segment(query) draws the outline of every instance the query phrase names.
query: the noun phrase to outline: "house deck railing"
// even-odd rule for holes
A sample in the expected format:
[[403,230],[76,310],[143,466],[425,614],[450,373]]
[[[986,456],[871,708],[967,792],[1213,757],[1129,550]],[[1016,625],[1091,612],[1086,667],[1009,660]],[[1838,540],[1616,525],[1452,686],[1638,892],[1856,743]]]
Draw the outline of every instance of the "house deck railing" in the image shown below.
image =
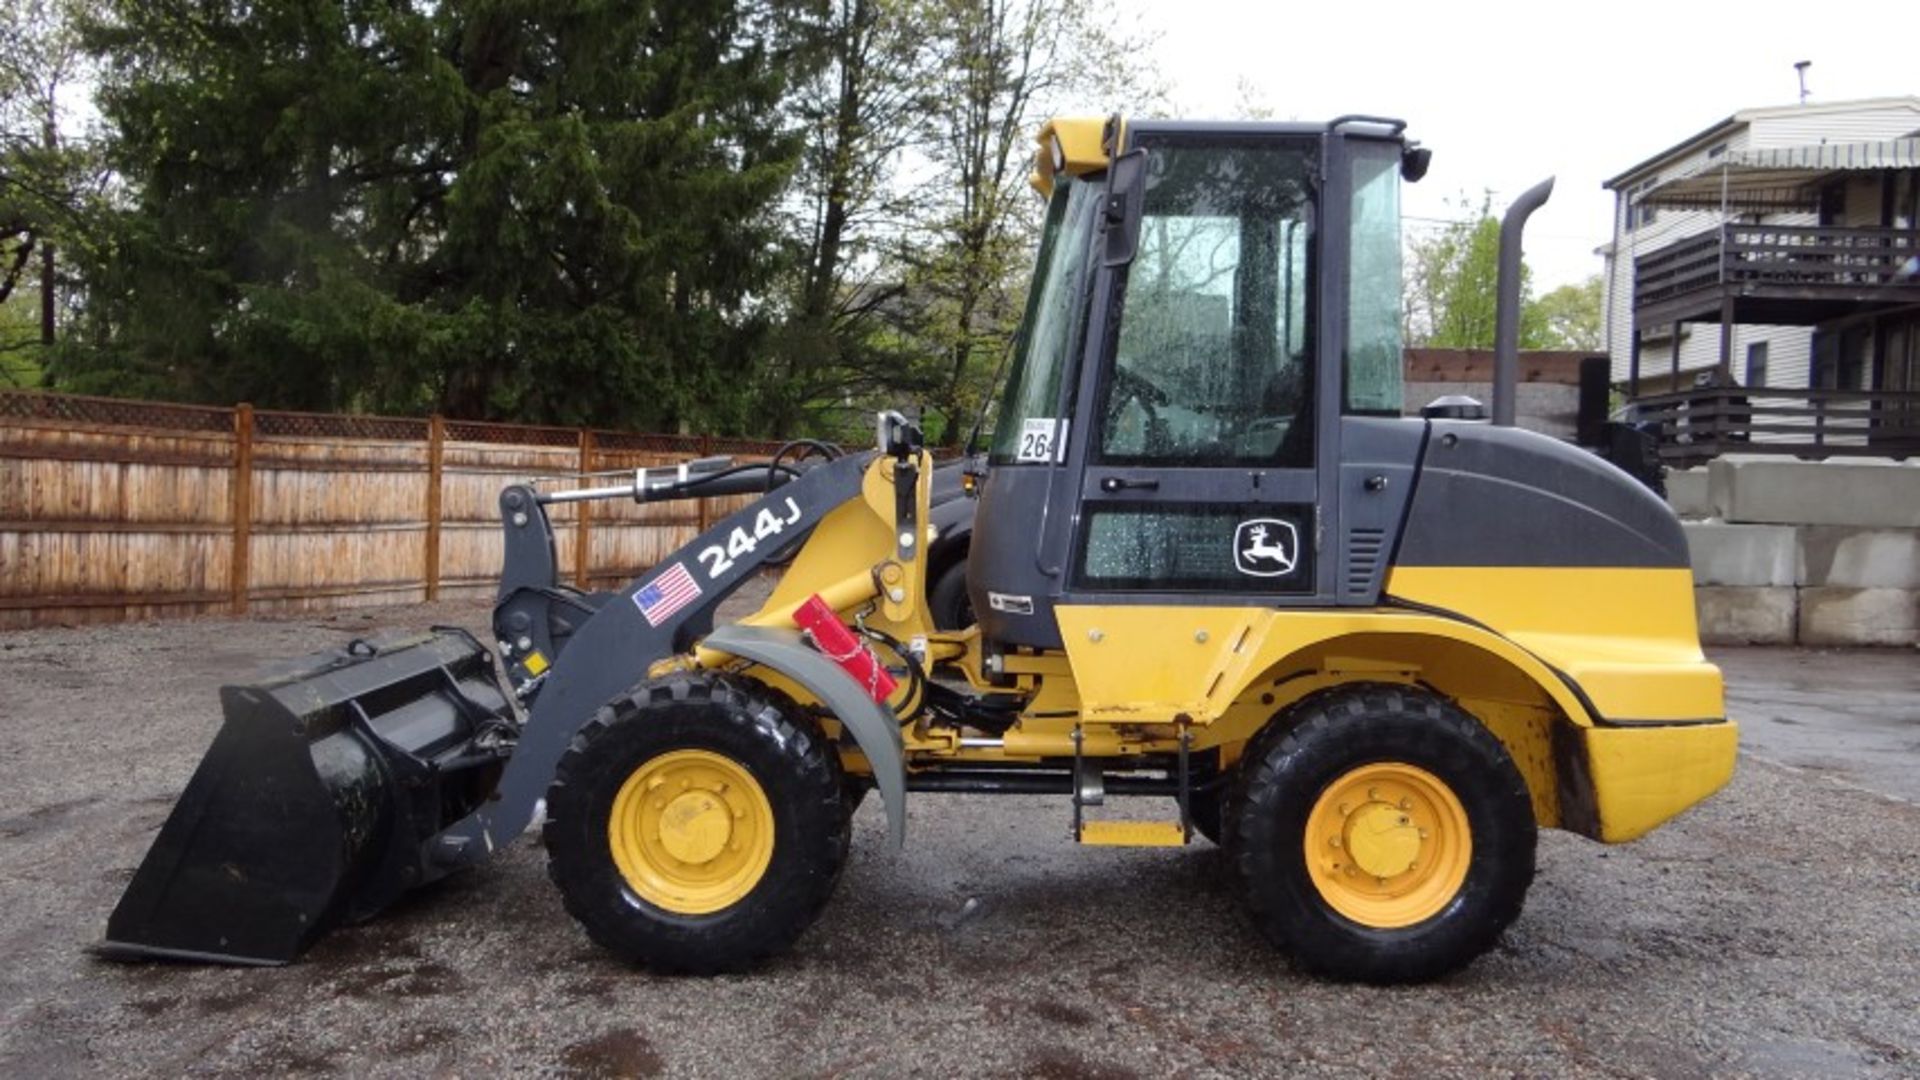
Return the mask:
[[1634,302],[1643,309],[1703,289],[1771,287],[1869,289],[1880,287],[1920,287],[1920,230],[1902,229],[1726,224],[1708,232],[1690,237],[1636,259]]
[[1789,455],[1811,460],[1835,456],[1920,457],[1920,393],[1887,391],[1775,390],[1734,387],[1708,387],[1641,398],[1633,401],[1634,422],[1655,434],[1663,460],[1682,468],[1729,452]]

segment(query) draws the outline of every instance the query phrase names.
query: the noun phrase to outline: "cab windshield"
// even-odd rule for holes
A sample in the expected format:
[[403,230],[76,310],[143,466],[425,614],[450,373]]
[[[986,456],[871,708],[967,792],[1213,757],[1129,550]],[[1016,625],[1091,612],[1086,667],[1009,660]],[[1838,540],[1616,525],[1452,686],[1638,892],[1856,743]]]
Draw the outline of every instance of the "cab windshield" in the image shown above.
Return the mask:
[[1073,178],[1058,176],[1050,202],[1020,336],[990,449],[994,463],[1017,461],[1044,462],[1057,460],[1067,434],[1060,388],[1084,329],[1085,274],[1102,186],[1098,178]]

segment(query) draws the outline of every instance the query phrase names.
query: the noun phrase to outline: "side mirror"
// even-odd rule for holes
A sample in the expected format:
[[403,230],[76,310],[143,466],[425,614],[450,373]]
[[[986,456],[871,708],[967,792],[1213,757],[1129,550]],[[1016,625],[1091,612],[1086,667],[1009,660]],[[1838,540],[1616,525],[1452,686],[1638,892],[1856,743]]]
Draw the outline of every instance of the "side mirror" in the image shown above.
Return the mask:
[[1103,263],[1109,269],[1129,264],[1136,254],[1141,223],[1147,155],[1145,150],[1137,148],[1115,158],[1109,166],[1101,223],[1104,239]]
[[1401,170],[1402,177],[1408,182],[1418,182],[1427,174],[1433,154],[1430,149],[1410,146],[1402,153]]

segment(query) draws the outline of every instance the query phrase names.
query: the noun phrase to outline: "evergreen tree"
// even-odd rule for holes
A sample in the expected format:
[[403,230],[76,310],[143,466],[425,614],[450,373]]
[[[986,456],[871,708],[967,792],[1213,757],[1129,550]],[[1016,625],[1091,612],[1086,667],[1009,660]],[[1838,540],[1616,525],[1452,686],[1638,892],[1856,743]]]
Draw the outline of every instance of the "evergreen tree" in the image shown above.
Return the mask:
[[811,61],[792,6],[752,0],[441,0],[116,0],[89,36],[104,65],[98,104],[113,133],[113,159],[132,195],[93,264],[82,338],[69,348],[57,375],[68,387],[317,409],[440,410],[450,415],[729,431],[750,426],[743,383],[768,318],[755,299],[779,270],[773,204],[790,177],[801,145],[780,107]]

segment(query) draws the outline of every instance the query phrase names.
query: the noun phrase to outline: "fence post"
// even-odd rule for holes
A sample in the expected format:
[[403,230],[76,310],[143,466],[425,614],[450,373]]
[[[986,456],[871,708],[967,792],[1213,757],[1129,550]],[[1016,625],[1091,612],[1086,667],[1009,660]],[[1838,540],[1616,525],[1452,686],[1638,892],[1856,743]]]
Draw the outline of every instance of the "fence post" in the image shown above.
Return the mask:
[[250,568],[249,563],[252,505],[254,410],[249,403],[241,403],[234,409],[234,451],[231,484],[231,510],[233,541],[230,562],[230,601],[232,614],[245,616],[249,607]]
[[[590,577],[592,500],[584,500],[575,504],[577,513],[575,539],[576,587],[583,591],[591,591]],[[579,455],[578,470],[583,476],[594,471],[595,440],[592,429],[582,428],[579,434]]]
[[442,516],[442,488],[445,430],[445,418],[437,413],[429,417],[428,452],[428,470],[425,513],[426,519],[424,574],[424,599],[428,602],[437,601],[440,575]]

